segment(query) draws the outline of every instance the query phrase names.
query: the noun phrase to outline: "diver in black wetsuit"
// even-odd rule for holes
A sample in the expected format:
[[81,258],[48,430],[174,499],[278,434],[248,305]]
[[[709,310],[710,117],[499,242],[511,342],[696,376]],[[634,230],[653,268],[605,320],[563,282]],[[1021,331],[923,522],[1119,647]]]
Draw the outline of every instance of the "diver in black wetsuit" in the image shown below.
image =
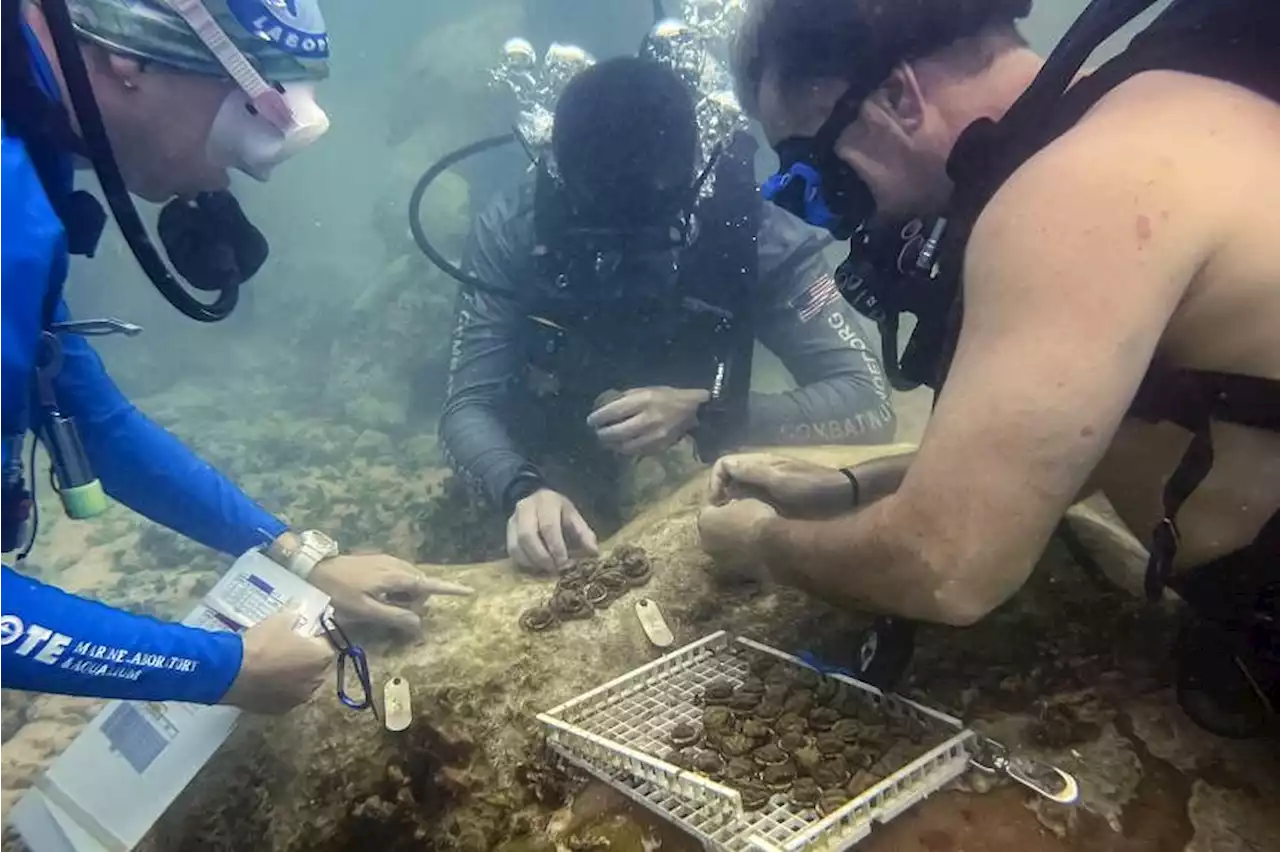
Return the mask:
[[[1100,42],[1145,9],[1153,0],[1095,0],[1046,62],[1032,54],[1012,24],[1030,9],[1030,0],[991,0],[960,5],[934,0],[896,7],[853,0],[754,0],[738,44],[737,84],[783,163],[765,193],[811,222],[846,235],[871,215],[940,214],[946,234],[919,278],[873,294],[876,320],[891,332],[901,311],[919,318],[899,371],[940,393],[919,453],[842,472],[760,455],[724,458],[716,465],[717,501],[700,519],[704,547],[721,559],[751,560],[768,576],[868,609],[963,627],[985,616],[1020,588],[1070,501],[1100,488],[1134,530],[1153,530],[1145,585],[1152,600],[1171,587],[1188,605],[1178,648],[1178,696],[1193,720],[1229,737],[1280,732],[1280,342],[1280,257],[1274,239],[1280,183],[1280,6],[1269,0],[1177,0],[1116,59],[1077,79],[1077,71]],[[800,503],[848,507],[850,474],[860,511],[822,522],[797,522],[775,515]],[[772,502],[740,498],[744,487]]]
[[[895,421],[884,376],[855,313],[840,300],[821,250],[830,242],[789,214],[761,205],[753,174],[754,141],[742,133],[713,162],[714,192],[698,200],[697,130],[691,94],[676,73],[653,61],[629,58],[601,63],[575,77],[557,103],[553,150],[557,178],[540,166],[537,183],[501,200],[476,220],[464,263],[483,285],[464,289],[459,299],[447,398],[440,424],[441,442],[454,469],[508,516],[508,550],[519,564],[545,569],[565,566],[570,549],[593,550],[596,536],[583,514],[600,526],[618,525],[617,477],[625,457],[657,453],[692,434],[700,456],[709,461],[726,448],[747,445],[886,442],[893,437]],[[750,357],[756,339],[778,355],[800,387],[780,394],[749,393]]]

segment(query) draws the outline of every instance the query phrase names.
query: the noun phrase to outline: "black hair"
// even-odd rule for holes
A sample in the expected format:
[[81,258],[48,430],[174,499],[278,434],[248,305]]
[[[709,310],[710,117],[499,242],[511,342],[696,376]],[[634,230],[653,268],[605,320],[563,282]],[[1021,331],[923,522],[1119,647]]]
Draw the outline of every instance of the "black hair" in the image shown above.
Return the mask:
[[766,68],[773,69],[784,89],[793,90],[806,81],[830,78],[843,79],[870,92],[886,80],[896,65],[931,55],[999,26],[1024,45],[1013,23],[1029,14],[1033,0],[751,0],[748,17],[735,38],[732,66],[739,97],[748,110],[754,112],[757,91]]
[[601,62],[579,73],[567,85],[556,104],[552,146],[556,166],[579,214],[590,215],[602,224],[646,223],[669,213],[685,199],[695,178],[698,138],[693,92],[673,69],[656,61],[632,57],[622,57]]

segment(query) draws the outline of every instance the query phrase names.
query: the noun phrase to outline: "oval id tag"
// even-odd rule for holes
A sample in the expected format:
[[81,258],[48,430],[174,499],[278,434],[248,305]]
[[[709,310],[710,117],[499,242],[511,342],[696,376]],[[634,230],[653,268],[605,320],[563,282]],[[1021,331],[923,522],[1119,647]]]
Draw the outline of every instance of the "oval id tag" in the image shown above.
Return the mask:
[[408,728],[412,720],[412,712],[409,685],[407,681],[401,677],[395,676],[386,681],[384,685],[384,702],[385,726],[388,730],[398,732]]

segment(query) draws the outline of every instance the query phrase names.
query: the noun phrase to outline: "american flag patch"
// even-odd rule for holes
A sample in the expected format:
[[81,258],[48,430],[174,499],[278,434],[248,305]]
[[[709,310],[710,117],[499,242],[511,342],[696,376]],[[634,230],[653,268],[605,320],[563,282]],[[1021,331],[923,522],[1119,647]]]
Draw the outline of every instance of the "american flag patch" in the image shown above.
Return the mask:
[[833,301],[839,298],[840,294],[833,277],[829,274],[824,274],[788,302],[788,306],[795,310],[800,321],[806,323],[819,314]]

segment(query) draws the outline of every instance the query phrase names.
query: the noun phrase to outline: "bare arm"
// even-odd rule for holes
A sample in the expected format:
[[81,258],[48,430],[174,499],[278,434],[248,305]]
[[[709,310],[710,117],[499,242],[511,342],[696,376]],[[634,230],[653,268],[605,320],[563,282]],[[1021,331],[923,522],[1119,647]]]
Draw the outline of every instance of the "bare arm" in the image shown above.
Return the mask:
[[972,623],[1009,597],[1025,581],[1053,529],[1107,447],[1149,363],[1174,307],[1208,254],[1215,223],[1190,184],[1203,179],[1162,144],[1110,131],[1104,137],[1081,127],[1029,162],[998,194],[976,226],[965,265],[966,319],[950,376],[917,455],[896,493],[855,514],[826,522],[771,520],[761,528],[761,545],[768,565],[780,578],[865,607],[953,625]]

